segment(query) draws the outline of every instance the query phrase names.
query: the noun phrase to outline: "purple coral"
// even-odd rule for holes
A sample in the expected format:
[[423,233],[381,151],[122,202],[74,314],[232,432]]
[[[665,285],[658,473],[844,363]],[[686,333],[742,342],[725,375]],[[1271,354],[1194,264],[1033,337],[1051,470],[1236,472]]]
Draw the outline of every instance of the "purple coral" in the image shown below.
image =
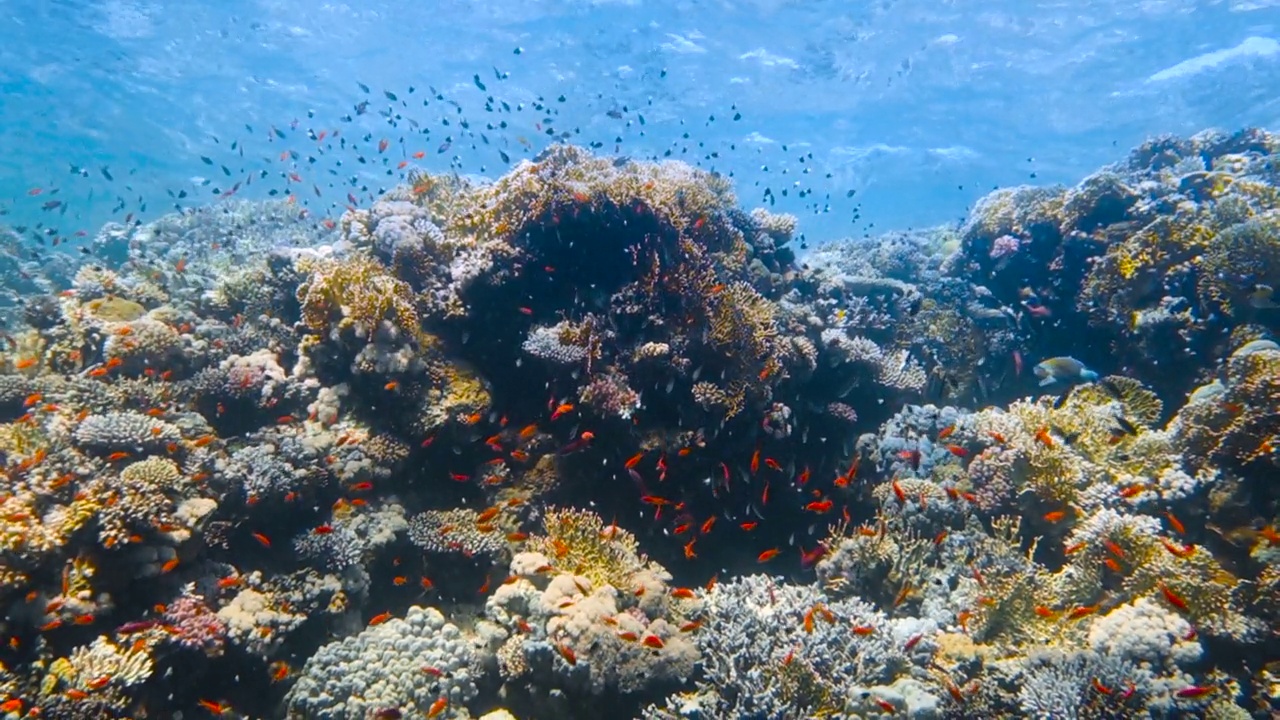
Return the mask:
[[227,630],[226,623],[209,607],[202,596],[194,594],[184,594],[167,605],[164,615],[165,620],[172,629],[170,638],[179,645],[190,650],[201,651],[211,656],[221,655],[224,647]]

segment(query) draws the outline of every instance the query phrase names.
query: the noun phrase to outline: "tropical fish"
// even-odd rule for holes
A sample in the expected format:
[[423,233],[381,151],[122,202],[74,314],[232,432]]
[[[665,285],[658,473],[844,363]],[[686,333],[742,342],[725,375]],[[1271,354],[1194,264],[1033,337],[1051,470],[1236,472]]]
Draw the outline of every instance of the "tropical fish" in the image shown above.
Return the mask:
[[1252,290],[1248,296],[1248,304],[1255,309],[1271,309],[1280,308],[1280,304],[1277,304],[1273,298],[1274,290],[1271,286],[1264,284],[1255,284]]
[[1082,362],[1067,356],[1060,356],[1047,359],[1035,365],[1033,371],[1036,377],[1040,379],[1040,386],[1045,386],[1060,382],[1066,383],[1087,382],[1092,382],[1098,379],[1099,375],[1085,366]]

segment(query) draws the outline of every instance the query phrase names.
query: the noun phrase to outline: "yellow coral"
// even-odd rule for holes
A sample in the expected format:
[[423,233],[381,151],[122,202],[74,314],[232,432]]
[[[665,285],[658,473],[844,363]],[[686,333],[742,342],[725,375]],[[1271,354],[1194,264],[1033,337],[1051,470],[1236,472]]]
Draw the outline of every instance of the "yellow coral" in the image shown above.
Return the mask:
[[357,255],[341,260],[306,260],[298,263],[309,275],[297,290],[303,323],[314,332],[324,333],[334,326],[341,330],[356,328],[371,334],[383,320],[389,320],[425,347],[433,344],[431,339],[421,328],[414,295],[409,285],[390,274],[384,267],[366,256]]
[[1197,290],[1204,305],[1228,314],[1253,311],[1246,301],[1255,284],[1280,284],[1280,211],[1274,211],[1221,231],[1204,253],[1198,277]]
[[552,559],[557,567],[587,578],[594,584],[607,584],[616,588],[630,589],[632,576],[650,564],[647,557],[639,552],[638,544],[634,535],[614,525],[606,527],[600,517],[590,512],[569,508],[553,508],[546,511],[543,522],[545,534],[530,537],[526,546],[527,551],[539,552]]

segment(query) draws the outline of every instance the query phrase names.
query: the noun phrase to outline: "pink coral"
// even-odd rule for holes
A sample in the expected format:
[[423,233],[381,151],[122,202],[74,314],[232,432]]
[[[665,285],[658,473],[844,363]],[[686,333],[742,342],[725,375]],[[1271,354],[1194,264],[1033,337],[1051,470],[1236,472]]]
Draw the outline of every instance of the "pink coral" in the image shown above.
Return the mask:
[[1021,241],[1016,237],[1009,235],[1002,235],[994,240],[990,252],[990,258],[996,259],[1008,256],[1016,253],[1020,249]]
[[170,639],[187,649],[202,651],[211,656],[219,655],[223,652],[227,628],[225,622],[209,607],[202,596],[194,594],[184,594],[169,604],[164,615],[165,620],[172,628]]

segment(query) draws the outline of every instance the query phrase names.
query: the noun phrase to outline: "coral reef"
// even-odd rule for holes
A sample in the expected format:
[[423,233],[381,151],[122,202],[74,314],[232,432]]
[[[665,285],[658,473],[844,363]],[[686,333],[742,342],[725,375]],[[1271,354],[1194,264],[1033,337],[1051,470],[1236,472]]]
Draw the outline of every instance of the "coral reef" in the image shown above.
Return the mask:
[[[1280,619],[1280,498],[1271,479],[1280,460],[1280,312],[1270,290],[1280,282],[1280,140],[1256,130],[1154,139],[1073,187],[996,189],[958,226],[828,243],[798,258],[796,217],[740,207],[727,178],[676,162],[622,161],[559,144],[492,181],[416,172],[369,204],[354,196],[340,221],[314,221],[289,202],[223,204],[101,229],[86,260],[59,252],[44,275],[11,283],[29,296],[2,309],[10,324],[0,348],[0,599],[6,607],[0,713],[58,718],[216,716],[323,718],[824,717],[1236,717],[1276,711],[1278,668],[1268,662]],[[1090,370],[1040,386],[1034,368],[1069,357]]]

